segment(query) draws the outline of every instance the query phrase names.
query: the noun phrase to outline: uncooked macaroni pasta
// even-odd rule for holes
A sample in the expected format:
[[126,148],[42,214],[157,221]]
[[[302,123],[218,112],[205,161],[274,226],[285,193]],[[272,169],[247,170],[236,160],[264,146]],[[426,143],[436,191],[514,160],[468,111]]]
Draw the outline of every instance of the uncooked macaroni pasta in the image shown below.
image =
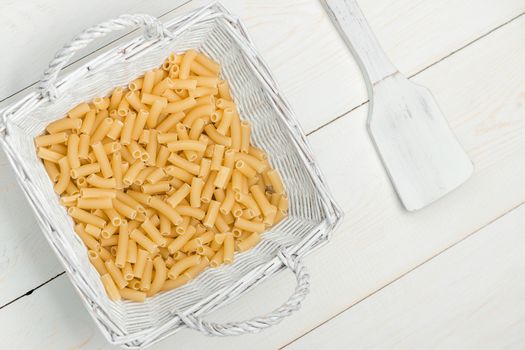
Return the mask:
[[45,134],[35,137],[36,149],[60,199],[75,223],[74,230],[85,245],[89,260],[101,277],[101,282],[111,300],[125,299],[140,303],[153,295],[180,287],[208,268],[216,268],[235,261],[235,252],[244,252],[258,245],[265,231],[283,219],[288,213],[288,197],[278,171],[271,168],[265,152],[251,145],[252,124],[241,119],[227,82],[219,77],[220,64],[201,53],[191,50],[180,54],[171,54],[161,67],[147,72],[124,87],[116,87],[110,95],[82,103],[71,109],[65,117],[49,124]]

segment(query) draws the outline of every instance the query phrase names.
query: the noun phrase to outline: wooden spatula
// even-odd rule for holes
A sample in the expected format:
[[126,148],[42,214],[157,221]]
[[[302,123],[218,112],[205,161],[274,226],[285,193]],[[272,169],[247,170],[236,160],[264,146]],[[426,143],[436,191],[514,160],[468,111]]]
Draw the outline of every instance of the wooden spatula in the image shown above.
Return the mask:
[[473,165],[450,129],[446,120],[429,90],[410,81],[397,71],[380,46],[355,0],[323,0],[328,13],[355,57],[364,74],[370,100],[368,116],[368,130],[385,167],[398,194],[406,209],[412,211],[422,208],[436,200],[460,185],[469,178],[473,171]]

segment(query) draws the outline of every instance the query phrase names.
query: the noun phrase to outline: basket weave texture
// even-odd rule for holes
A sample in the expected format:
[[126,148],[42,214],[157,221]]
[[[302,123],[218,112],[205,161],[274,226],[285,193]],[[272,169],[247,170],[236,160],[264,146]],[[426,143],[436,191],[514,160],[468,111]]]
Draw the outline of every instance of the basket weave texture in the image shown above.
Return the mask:
[[[145,36],[136,38],[94,59],[55,82],[59,69],[66,64],[63,57],[57,57],[41,84],[42,91],[29,94],[21,101],[0,111],[1,123],[0,141],[17,175],[18,180],[36,215],[43,232],[65,268],[72,282],[92,317],[110,342],[131,349],[143,348],[152,344],[186,326],[200,330],[210,335],[231,335],[256,331],[276,323],[300,305],[299,297],[306,294],[307,274],[297,265],[301,257],[326,241],[343,214],[333,200],[311,154],[305,137],[288,105],[281,95],[265,64],[255,50],[241,23],[217,2],[166,22],[161,29],[149,26]],[[253,126],[253,143],[268,153],[272,165],[280,171],[289,196],[290,208],[288,218],[265,234],[260,244],[250,251],[237,255],[234,264],[215,269],[208,269],[195,280],[184,286],[148,299],[143,303],[123,301],[113,302],[108,299],[96,271],[90,264],[83,244],[73,230],[72,221],[58,201],[42,163],[37,159],[33,138],[43,132],[47,124],[64,116],[70,108],[81,102],[108,94],[114,87],[125,85],[148,70],[160,65],[170,52],[191,49],[198,49],[221,63],[221,76],[229,82],[242,118],[250,120]],[[231,302],[265,279],[281,271],[287,266],[296,272],[299,285],[286,307],[266,318],[220,326],[201,321],[199,317]],[[69,51],[76,50],[73,44]]]

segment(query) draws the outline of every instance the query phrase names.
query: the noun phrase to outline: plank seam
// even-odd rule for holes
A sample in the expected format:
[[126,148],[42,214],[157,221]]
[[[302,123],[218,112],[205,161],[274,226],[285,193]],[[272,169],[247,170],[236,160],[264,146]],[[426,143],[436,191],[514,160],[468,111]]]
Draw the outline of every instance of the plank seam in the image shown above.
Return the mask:
[[0,306],[0,310],[6,307],[22,298],[29,296],[35,291],[41,287],[61,276],[65,274],[65,271],[62,271],[62,272],[58,274],[44,282],[32,289],[23,294]]
[[[486,37],[505,26],[525,15],[525,12],[523,12],[501,24],[491,29],[485,33],[460,47],[454,50],[448,54],[433,62],[427,66],[412,74],[408,76],[408,79],[411,79],[452,56],[462,50],[473,44]],[[308,136],[314,133],[336,121],[346,116],[346,115],[363,106],[369,102],[368,97],[364,102],[340,114],[333,119],[326,122],[318,127],[307,133],[307,137]]]
[[[353,304],[332,316],[281,347],[282,349],[333,319],[352,307],[358,304],[407,275],[421,266],[453,247],[472,236],[484,228],[525,203],[522,202],[475,230],[456,242],[432,256],[410,269],[376,290],[370,293]],[[525,12],[523,12],[495,27],[478,37],[472,40],[441,58],[409,76],[409,80],[443,61],[505,26],[525,15]],[[309,132],[305,135],[309,136],[338,120],[357,109],[369,103],[368,99],[363,102],[340,114],[334,118]],[[55,279],[65,274],[64,270],[53,277],[47,280],[25,293],[0,306],[0,310],[21,299],[32,294],[36,290],[44,286]],[[102,46],[80,57],[66,66],[66,68],[107,47],[140,29],[135,29],[124,34]],[[0,100],[1,103],[14,96],[30,88],[38,83],[37,81],[11,94]],[[192,0],[188,0],[178,6],[158,16],[161,18],[186,5],[192,2]]]
[[427,259],[416,265],[412,268],[406,271],[381,287],[371,292],[359,300],[333,315],[327,319],[291,341],[280,347],[279,350],[285,349],[287,347],[323,325],[329,322],[355,306],[359,304],[395,283],[427,263],[470,238],[488,226],[494,223],[513,211],[525,204],[525,200],[491,220],[487,223],[440,251],[436,253]]
[[443,61],[452,56],[458,52],[475,43],[486,37],[505,26],[525,15],[525,11],[524,11],[514,17],[503,23],[495,27],[478,37],[458,48],[449,53],[438,60],[425,67],[409,76],[409,79],[427,70],[437,64]]
[[[66,69],[89,56],[102,50],[131,34],[141,29],[139,28],[132,30],[127,32],[118,37],[102,46],[84,55],[73,61],[65,66],[64,69]],[[0,103],[1,103],[30,88],[36,85],[40,81],[36,81],[17,91],[9,95],[2,99],[0,99]],[[176,7],[158,16],[159,19],[182,7],[193,1],[192,0],[188,0]]]

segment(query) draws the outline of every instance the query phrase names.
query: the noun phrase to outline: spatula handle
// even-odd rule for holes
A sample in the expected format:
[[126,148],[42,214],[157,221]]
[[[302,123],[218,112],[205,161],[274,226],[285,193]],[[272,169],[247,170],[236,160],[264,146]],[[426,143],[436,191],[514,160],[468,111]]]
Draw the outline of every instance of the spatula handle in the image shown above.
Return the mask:
[[355,58],[372,85],[386,77],[397,72],[397,70],[390,61],[382,49],[355,0],[323,0],[328,13],[334,23],[352,52]]

